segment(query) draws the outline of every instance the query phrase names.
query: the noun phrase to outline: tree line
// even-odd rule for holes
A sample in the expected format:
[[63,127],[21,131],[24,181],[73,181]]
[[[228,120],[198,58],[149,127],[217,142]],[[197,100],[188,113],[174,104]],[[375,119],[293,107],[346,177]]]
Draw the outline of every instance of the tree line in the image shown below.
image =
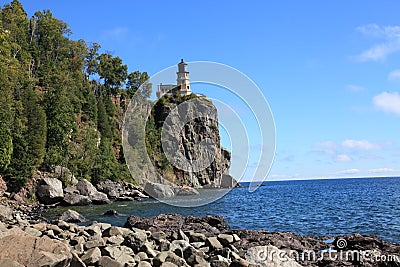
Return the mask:
[[17,190],[25,185],[37,170],[51,171],[55,166],[67,167],[78,179],[83,178],[96,182],[105,179],[130,179],[123,154],[121,142],[121,128],[124,110],[123,102],[130,99],[139,89],[142,97],[149,98],[151,94],[151,85],[139,87],[150,78],[146,72],[135,71],[130,73],[120,57],[107,53],[100,53],[100,44],[71,39],[71,30],[66,23],[54,17],[50,10],[38,11],[29,19],[20,1],[14,0],[0,9],[0,174],[11,189]]

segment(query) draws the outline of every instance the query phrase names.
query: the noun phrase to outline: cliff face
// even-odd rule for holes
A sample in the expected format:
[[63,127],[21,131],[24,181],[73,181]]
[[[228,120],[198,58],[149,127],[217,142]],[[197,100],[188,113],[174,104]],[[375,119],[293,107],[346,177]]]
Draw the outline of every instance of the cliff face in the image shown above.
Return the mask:
[[219,187],[223,176],[229,174],[231,153],[220,145],[220,138],[218,124],[217,110],[209,99],[192,96],[187,97],[175,96],[164,96],[153,108],[146,131],[152,128],[154,132],[158,133],[161,141],[157,146],[156,142],[151,143],[147,141],[148,150],[153,152],[148,154],[158,172],[162,174],[163,178],[178,185],[186,185],[192,187]]

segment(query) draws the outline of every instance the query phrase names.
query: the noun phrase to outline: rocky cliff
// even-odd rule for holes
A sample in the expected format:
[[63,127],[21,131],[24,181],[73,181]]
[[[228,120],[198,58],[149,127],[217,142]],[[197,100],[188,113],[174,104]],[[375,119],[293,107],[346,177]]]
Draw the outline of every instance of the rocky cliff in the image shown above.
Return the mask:
[[146,143],[147,149],[150,159],[158,172],[167,180],[181,186],[186,185],[192,187],[220,187],[222,178],[229,174],[231,153],[220,145],[217,110],[211,101],[203,97],[198,97],[192,95],[187,97],[177,96],[165,96],[159,100],[153,108],[149,119],[146,126]]

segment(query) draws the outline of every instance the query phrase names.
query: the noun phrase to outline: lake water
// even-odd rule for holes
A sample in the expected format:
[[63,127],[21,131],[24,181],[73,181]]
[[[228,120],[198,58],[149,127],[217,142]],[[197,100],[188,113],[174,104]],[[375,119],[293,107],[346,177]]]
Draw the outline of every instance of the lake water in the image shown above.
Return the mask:
[[[187,216],[223,215],[232,229],[261,229],[271,231],[287,231],[305,235],[336,235],[358,233],[378,236],[388,241],[400,243],[400,178],[360,178],[358,179],[342,179],[320,180],[268,182],[251,194],[246,188],[238,188],[232,190],[222,198],[215,202],[207,205],[193,208],[181,208],[164,204],[152,199],[143,201],[123,202],[117,202],[107,205],[72,208],[84,215],[87,219],[111,223],[115,225],[123,225],[130,214],[142,217],[149,217],[164,213],[177,213]],[[109,217],[101,215],[106,211],[112,209],[126,216]],[[66,208],[57,208],[49,211],[47,216],[53,217],[61,213]]]

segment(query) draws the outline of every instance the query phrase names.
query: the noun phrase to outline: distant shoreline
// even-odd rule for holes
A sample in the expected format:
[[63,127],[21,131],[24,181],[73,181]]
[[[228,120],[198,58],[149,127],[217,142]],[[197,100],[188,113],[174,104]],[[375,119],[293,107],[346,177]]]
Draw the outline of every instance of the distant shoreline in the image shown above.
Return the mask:
[[372,176],[370,177],[344,177],[324,178],[306,178],[294,179],[274,180],[268,179],[268,178],[264,181],[240,181],[237,183],[244,185],[252,183],[259,184],[271,182],[280,182],[299,181],[310,181],[329,180],[335,180],[354,179],[370,179],[395,178],[400,178],[400,176]]

